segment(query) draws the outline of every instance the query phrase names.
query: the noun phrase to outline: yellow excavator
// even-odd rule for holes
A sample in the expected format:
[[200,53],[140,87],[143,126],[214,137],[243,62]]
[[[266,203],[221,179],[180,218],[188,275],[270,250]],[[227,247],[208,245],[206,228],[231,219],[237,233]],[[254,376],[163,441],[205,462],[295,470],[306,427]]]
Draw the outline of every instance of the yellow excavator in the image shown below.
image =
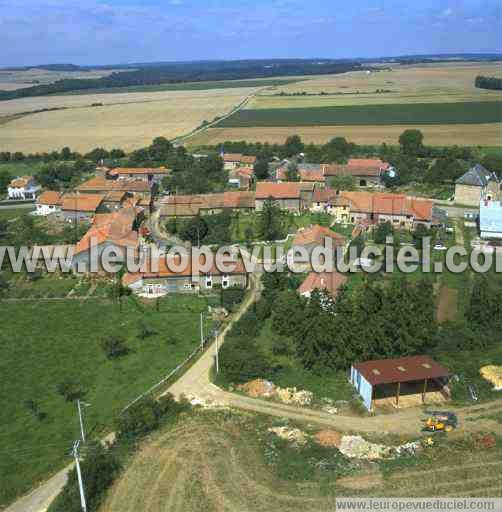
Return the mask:
[[426,419],[424,421],[424,426],[423,431],[428,432],[450,432],[456,428],[458,424],[458,418],[454,413],[448,412],[433,411],[427,413],[431,415]]

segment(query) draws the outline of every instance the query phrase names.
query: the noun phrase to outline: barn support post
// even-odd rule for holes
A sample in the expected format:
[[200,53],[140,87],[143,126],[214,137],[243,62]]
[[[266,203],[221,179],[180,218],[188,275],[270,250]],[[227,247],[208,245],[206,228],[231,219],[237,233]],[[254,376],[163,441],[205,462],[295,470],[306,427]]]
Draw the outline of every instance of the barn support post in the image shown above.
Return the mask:
[[396,405],[398,408],[399,404],[400,387],[400,385],[401,383],[399,382],[397,383],[396,400]]
[[425,403],[426,391],[427,393],[428,378],[425,378],[424,380],[424,384],[422,396],[422,402]]

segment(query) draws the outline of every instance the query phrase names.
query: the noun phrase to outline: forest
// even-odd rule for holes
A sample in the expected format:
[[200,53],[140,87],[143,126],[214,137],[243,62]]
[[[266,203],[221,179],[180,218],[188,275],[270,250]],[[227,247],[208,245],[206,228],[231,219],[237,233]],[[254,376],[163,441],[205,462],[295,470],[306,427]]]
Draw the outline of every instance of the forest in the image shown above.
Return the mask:
[[354,61],[327,60],[320,65],[317,61],[295,59],[291,60],[208,62],[178,63],[150,65],[129,70],[114,72],[108,76],[96,79],[62,79],[50,84],[38,85],[10,91],[0,91],[0,101],[28,97],[67,93],[75,91],[177,83],[251,79],[256,78],[266,78],[282,76],[297,76],[342,73],[362,69],[361,65]]

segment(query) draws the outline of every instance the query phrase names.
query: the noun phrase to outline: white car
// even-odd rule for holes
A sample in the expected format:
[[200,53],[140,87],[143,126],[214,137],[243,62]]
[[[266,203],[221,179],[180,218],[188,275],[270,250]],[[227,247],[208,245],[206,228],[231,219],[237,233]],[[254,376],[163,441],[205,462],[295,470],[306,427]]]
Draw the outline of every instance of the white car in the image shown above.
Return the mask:
[[448,248],[441,242],[436,242],[433,248],[434,250],[438,250],[440,251],[445,250]]

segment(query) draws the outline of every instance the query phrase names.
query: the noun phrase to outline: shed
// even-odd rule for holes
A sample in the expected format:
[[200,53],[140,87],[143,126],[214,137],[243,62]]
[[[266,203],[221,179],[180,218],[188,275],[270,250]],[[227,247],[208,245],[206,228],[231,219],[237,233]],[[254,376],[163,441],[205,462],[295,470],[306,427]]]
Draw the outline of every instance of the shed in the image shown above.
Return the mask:
[[353,364],[351,368],[350,380],[361,396],[365,406],[369,410],[373,410],[374,402],[380,397],[385,400],[390,396],[394,402],[395,406],[399,407],[401,395],[410,395],[424,402],[427,394],[433,392],[437,392],[447,394],[446,384],[450,372],[427,355],[419,355],[392,359],[374,360]]

